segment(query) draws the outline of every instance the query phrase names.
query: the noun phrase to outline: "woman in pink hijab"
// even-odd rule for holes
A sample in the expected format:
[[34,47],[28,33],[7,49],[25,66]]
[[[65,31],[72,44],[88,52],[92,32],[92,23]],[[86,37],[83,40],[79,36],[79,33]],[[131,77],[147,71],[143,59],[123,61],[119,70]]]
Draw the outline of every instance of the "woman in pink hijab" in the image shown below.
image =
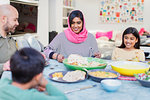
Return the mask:
[[95,37],[90,33],[86,30],[85,25],[84,17],[81,11],[77,10],[75,10],[71,12],[68,18],[68,28],[61,33],[56,36],[52,41],[46,48],[44,52],[45,52],[46,56],[53,59],[55,58],[59,61],[62,62],[64,58],[66,58],[71,54],[78,54],[84,57],[95,57],[100,58],[101,55],[100,54],[98,50],[97,43]]

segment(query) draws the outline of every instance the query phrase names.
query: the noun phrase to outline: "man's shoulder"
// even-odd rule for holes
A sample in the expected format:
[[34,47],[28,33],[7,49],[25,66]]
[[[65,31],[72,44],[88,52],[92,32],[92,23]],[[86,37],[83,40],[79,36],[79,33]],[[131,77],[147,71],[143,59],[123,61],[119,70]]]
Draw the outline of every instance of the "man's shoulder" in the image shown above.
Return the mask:
[[8,38],[13,41],[17,41],[15,40],[17,39],[11,36]]
[[[16,43],[15,39],[12,37],[8,37],[6,38],[0,37],[0,48],[2,45],[5,46],[9,44],[11,44],[15,45]],[[6,43],[6,41],[7,41],[7,42]]]
[[6,39],[15,41],[15,38],[11,36],[8,36],[5,38],[0,35],[0,41],[4,41]]

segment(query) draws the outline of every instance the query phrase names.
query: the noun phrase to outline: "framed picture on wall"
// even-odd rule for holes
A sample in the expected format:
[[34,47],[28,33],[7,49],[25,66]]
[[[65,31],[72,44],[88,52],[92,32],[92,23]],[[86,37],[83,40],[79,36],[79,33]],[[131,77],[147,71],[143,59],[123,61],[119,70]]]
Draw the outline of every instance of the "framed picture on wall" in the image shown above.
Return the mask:
[[100,22],[103,23],[143,23],[144,6],[144,0],[100,0],[100,7],[99,12]]

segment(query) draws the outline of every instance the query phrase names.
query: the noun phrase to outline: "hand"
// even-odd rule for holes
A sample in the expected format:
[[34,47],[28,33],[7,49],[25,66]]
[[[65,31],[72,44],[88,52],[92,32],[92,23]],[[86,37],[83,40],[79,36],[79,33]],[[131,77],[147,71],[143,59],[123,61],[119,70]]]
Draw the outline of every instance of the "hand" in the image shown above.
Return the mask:
[[41,92],[43,92],[47,89],[44,87],[40,86],[36,86],[36,89]]
[[64,56],[60,54],[59,54],[57,58],[57,59],[59,62],[63,62],[64,58]]
[[63,55],[58,53],[54,53],[52,57],[54,59],[60,62],[63,62],[64,58],[64,56]]
[[10,61],[7,61],[3,66],[3,70],[6,71],[10,71]]
[[40,81],[38,86],[40,89],[44,89],[48,83],[48,82],[43,76],[41,80],[42,81]]
[[43,53],[41,53],[44,58],[45,59],[46,59],[46,55]]
[[101,58],[101,56],[100,52],[98,52],[94,54],[95,58]]

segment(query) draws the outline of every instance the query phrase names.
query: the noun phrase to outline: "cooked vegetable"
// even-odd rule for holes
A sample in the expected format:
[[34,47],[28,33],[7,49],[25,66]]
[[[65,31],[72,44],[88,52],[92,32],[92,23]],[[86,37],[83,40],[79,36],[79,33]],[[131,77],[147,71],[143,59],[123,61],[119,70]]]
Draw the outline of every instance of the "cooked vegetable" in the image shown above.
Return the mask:
[[113,73],[109,72],[100,71],[96,71],[94,72],[90,72],[89,74],[96,77],[105,78],[113,78],[117,77],[117,75]]
[[53,74],[52,75],[53,79],[55,77],[59,78],[63,77],[63,76],[62,72],[57,72]]
[[133,75],[138,79],[150,81],[150,71],[148,72],[137,74]]

